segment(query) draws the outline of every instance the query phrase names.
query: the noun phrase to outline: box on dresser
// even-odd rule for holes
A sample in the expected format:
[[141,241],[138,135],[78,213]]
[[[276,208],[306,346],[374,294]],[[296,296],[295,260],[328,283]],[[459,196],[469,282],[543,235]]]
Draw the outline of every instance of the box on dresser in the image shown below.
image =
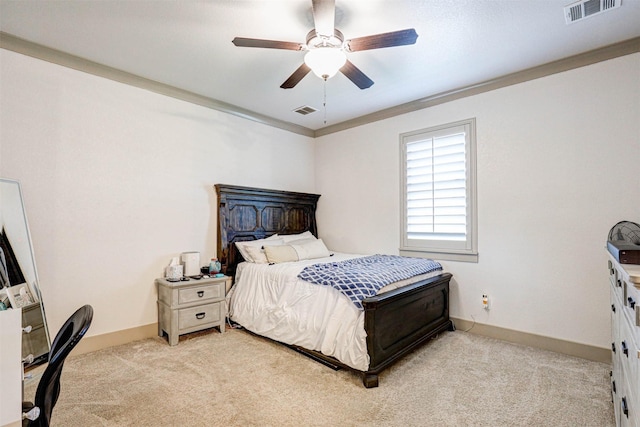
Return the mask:
[[632,244],[628,242],[611,242],[611,241],[607,243],[608,249],[612,256],[621,264],[640,264],[640,245]]

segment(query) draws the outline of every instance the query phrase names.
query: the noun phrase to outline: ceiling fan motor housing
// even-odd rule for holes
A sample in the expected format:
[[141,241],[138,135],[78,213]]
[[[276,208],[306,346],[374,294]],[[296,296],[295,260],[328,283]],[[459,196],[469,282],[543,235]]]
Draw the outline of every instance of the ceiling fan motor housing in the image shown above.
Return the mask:
[[344,36],[338,29],[334,29],[334,34],[331,36],[321,35],[317,33],[315,29],[313,29],[306,35],[306,44],[308,49],[321,48],[319,47],[342,48],[344,41]]

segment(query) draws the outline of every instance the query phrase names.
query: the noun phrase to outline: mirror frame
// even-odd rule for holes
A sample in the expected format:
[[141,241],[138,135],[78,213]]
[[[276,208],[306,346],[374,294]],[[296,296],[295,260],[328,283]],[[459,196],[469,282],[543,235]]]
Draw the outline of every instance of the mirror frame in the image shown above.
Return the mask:
[[[34,355],[34,360],[30,363],[24,363],[25,368],[47,362],[51,346],[51,340],[48,328],[43,299],[40,290],[40,284],[33,245],[27,216],[24,201],[21,185],[19,181],[5,178],[0,178],[0,185],[4,187],[6,184],[17,187],[19,202],[18,209],[21,209],[21,213],[25,229],[25,242],[28,246],[28,253],[31,258],[31,266],[33,269],[33,279],[32,290],[38,300],[40,308],[40,312],[42,317],[47,349],[43,354]],[[0,218],[4,216],[2,212],[4,205],[0,202]],[[4,191],[0,188],[0,201],[2,201]],[[0,222],[0,229],[5,226],[4,218]],[[29,334],[23,334],[23,340],[28,338]],[[11,284],[10,285],[15,286],[18,284]],[[23,324],[23,327],[29,326]]]

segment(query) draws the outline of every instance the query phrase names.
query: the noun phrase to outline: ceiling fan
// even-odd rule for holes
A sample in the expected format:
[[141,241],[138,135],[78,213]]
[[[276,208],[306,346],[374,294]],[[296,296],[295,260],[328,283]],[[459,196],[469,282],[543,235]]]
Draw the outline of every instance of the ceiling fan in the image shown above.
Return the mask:
[[335,26],[335,0],[312,0],[313,15],[315,28],[306,35],[306,43],[301,43],[249,38],[237,37],[231,42],[237,47],[248,47],[267,48],[306,51],[304,62],[280,87],[284,89],[289,89],[294,87],[311,71],[326,81],[339,71],[361,89],[369,88],[374,82],[346,58],[346,53],[390,47],[414,44],[418,36],[414,28],[344,40],[343,34]]

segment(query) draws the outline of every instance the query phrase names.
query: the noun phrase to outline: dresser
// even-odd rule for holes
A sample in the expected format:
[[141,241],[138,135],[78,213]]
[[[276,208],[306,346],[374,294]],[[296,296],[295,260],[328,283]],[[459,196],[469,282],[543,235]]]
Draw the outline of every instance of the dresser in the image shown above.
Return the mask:
[[21,344],[23,331],[22,326],[22,314],[20,309],[11,309],[0,312],[0,404],[0,426],[5,427],[16,427],[21,425],[22,417],[22,376],[23,378],[21,351]]
[[612,397],[615,411],[616,425],[623,427],[640,427],[640,265],[620,264],[609,254],[608,264],[611,294],[612,354],[613,369],[611,375]]
[[217,326],[222,334],[225,329],[226,307],[225,297],[226,291],[231,286],[231,278],[227,276],[222,276],[174,282],[170,282],[165,279],[156,279],[158,294],[158,334],[161,338],[166,332],[170,346],[177,345],[181,335]]

